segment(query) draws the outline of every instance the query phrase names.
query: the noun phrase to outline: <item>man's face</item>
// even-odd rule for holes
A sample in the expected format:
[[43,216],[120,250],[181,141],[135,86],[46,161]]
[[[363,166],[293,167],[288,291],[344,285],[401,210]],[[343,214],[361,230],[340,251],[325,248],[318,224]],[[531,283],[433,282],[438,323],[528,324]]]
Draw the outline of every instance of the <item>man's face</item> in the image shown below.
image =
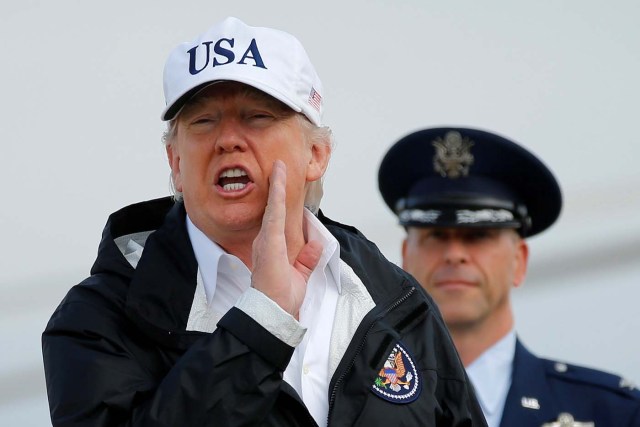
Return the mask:
[[500,321],[507,312],[510,314],[509,294],[512,286],[517,286],[524,280],[528,251],[526,244],[514,230],[508,229],[432,228],[409,227],[406,239],[403,244],[403,268],[414,276],[435,300],[447,324],[452,330],[458,328],[466,329],[475,327],[486,321]]
[[299,117],[285,105],[261,92],[239,83],[227,82],[212,85],[205,89],[185,106],[178,117],[175,138],[167,149],[176,189],[182,192],[186,209],[193,223],[213,240],[232,234],[241,238],[244,231],[250,236],[259,230],[267,200],[270,174],[275,160],[281,159],[287,166],[287,212],[302,212],[305,184],[321,177],[328,161],[328,153],[309,143]]

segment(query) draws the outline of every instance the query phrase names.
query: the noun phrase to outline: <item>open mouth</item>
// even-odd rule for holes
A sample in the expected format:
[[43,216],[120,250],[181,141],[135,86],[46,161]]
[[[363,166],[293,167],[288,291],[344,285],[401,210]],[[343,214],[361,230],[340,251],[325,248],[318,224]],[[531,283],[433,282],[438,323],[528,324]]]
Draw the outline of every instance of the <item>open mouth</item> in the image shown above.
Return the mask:
[[250,181],[247,172],[240,168],[232,168],[230,169],[225,169],[220,175],[218,179],[218,185],[225,191],[231,192],[232,191],[238,191],[242,190],[247,186]]

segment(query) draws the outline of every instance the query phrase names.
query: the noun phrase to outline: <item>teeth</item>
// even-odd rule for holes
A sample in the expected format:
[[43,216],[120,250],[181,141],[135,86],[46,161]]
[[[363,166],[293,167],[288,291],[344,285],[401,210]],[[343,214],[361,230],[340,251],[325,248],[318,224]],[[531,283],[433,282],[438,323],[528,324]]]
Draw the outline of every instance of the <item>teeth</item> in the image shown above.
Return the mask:
[[227,184],[223,186],[223,189],[226,191],[235,191],[240,190],[246,187],[246,184],[240,183],[230,183],[232,184]]
[[223,171],[220,176],[221,178],[234,177],[247,176],[247,173],[243,170],[239,168],[235,168],[231,169],[228,169]]

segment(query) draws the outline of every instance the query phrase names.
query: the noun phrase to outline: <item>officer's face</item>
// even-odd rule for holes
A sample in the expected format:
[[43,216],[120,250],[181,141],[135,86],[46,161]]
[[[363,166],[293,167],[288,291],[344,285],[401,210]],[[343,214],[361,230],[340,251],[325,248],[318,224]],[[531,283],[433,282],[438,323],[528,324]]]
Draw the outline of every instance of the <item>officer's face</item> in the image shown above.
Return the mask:
[[286,203],[287,211],[302,218],[305,184],[321,177],[328,161],[328,154],[309,142],[300,117],[288,107],[268,95],[242,84],[227,82],[210,86],[188,103],[179,114],[175,135],[167,150],[176,189],[183,193],[185,207],[193,223],[210,238],[220,243],[232,240],[251,241],[259,229],[267,200],[271,170],[276,159],[282,160],[287,167]]
[[445,320],[450,329],[477,327],[480,323],[487,322],[497,324],[511,324],[511,311],[509,299],[509,293],[512,286],[517,286],[524,280],[528,251],[527,245],[514,230],[506,229],[422,228],[410,227],[406,239],[403,244],[403,268],[414,276],[432,296],[438,305]]

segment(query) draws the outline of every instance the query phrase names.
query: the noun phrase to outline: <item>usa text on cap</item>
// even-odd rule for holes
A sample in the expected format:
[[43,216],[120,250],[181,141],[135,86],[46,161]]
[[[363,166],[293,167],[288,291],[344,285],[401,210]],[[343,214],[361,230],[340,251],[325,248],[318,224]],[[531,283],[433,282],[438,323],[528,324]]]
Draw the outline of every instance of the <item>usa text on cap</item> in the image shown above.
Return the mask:
[[176,116],[186,101],[201,89],[212,82],[229,80],[246,84],[261,90],[286,104],[295,111],[303,113],[310,121],[319,126],[321,122],[323,107],[323,90],[321,82],[302,45],[295,37],[285,32],[268,28],[248,26],[237,18],[230,17],[217,24],[191,42],[181,44],[172,51],[165,65],[164,72],[164,89],[166,106],[161,115],[162,120],[171,120]]

